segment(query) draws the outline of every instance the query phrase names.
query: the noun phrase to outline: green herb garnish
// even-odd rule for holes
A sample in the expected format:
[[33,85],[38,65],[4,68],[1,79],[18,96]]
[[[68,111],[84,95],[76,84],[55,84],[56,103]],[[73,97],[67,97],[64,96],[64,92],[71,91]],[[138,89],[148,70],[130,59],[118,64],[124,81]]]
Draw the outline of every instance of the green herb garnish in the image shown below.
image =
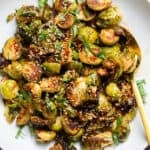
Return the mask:
[[31,97],[29,93],[27,92],[22,88],[19,93],[18,96],[18,98],[21,102],[22,100],[31,101]]
[[86,40],[84,36],[82,38],[83,44],[85,48],[86,49],[90,50],[91,49],[89,44]]
[[74,50],[73,53],[73,58],[74,60],[78,60],[79,58],[79,53],[78,52]]
[[139,91],[144,103],[145,103],[145,99],[147,94],[146,93],[144,87],[144,86],[146,83],[147,82],[143,79],[141,80],[136,81],[138,88]]
[[100,51],[99,58],[100,58],[104,60],[105,58],[106,60],[106,54],[102,51],[101,53]]
[[73,37],[75,38],[78,34],[78,29],[77,25],[73,25],[72,28]]
[[32,124],[30,123],[28,124],[29,130],[32,136],[35,135],[35,130]]
[[55,104],[53,103],[55,102],[51,102],[53,101],[49,98],[49,94],[47,92],[46,95],[45,100],[47,108],[51,111],[56,115],[57,113],[57,109]]
[[75,0],[75,2],[78,6],[79,3],[78,0]]
[[42,41],[46,39],[48,35],[47,32],[48,31],[43,30],[40,34],[38,38],[38,41]]
[[83,8],[83,12],[86,18],[87,17],[89,16],[89,13],[86,7],[84,5]]
[[116,121],[116,127],[112,135],[113,140],[115,145],[118,145],[119,143],[119,136],[118,138],[119,131],[118,131],[121,125],[122,121],[122,117],[120,116],[119,116]]
[[22,135],[22,131],[24,127],[25,126],[20,126],[16,134],[15,138],[17,139]]
[[43,9],[46,5],[48,2],[48,0],[38,0],[38,3],[39,7]]
[[73,148],[75,143],[72,141],[71,141],[69,145],[69,149],[72,149]]
[[57,51],[61,51],[62,49],[62,42],[58,41],[56,41],[55,47]]

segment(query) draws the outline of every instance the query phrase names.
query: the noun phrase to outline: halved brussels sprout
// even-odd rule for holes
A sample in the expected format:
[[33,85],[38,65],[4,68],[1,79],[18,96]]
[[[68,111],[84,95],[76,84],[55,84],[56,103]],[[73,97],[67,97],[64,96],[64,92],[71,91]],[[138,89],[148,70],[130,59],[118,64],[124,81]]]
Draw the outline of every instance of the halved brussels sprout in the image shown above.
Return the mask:
[[30,119],[31,111],[30,113],[30,108],[23,108],[23,106],[20,110],[16,119],[16,122],[18,126],[22,126],[28,124]]
[[42,117],[35,116],[31,116],[30,118],[30,122],[31,122],[33,126],[40,128],[44,127],[48,127],[50,123],[50,121],[46,119],[40,118]]
[[72,139],[70,140],[75,142],[79,140],[80,140],[85,131],[84,128],[81,128],[78,132],[78,133],[74,135],[69,137],[69,139]]
[[3,55],[5,59],[10,60],[14,60],[12,61],[19,59],[21,56],[23,51],[22,46],[22,45],[19,40],[15,37],[12,37],[8,39],[5,44],[3,48]]
[[65,64],[71,62],[73,57],[73,52],[69,45],[69,43],[70,42],[66,41],[62,43],[62,47],[60,57],[61,55],[61,60],[62,64]]
[[121,97],[121,92],[119,88],[116,83],[112,82],[110,82],[106,87],[106,94],[111,97],[117,99]]
[[16,81],[14,80],[9,79],[5,79],[1,81],[0,86],[0,92],[3,98],[6,99],[10,100],[17,97],[19,91],[19,87]]
[[36,141],[42,143],[49,142],[55,139],[56,135],[57,134],[53,131],[40,130],[36,130],[35,132],[36,136]]
[[24,89],[28,92],[30,92],[34,98],[40,98],[42,93],[42,91],[40,85],[36,83],[30,82],[28,84],[27,82],[24,86]]
[[85,42],[86,41],[88,43],[95,43],[98,38],[98,34],[96,30],[93,28],[88,26],[84,26],[80,28],[79,27],[79,32],[78,37],[81,41]]
[[42,91],[52,93],[58,92],[61,88],[62,83],[61,82],[60,77],[54,76],[53,77],[45,78],[43,78],[40,82],[40,86],[42,90]]
[[86,0],[86,3],[89,8],[95,11],[100,11],[107,8],[111,6],[112,0]]
[[102,49],[98,46],[94,44],[90,44],[89,42],[89,47],[91,52],[96,56],[98,56],[100,54],[101,50]]
[[49,150],[64,150],[62,145],[59,143],[55,143],[52,147],[51,146]]
[[4,71],[4,72],[8,74],[11,78],[16,79],[20,79],[22,76],[22,71],[23,67],[22,64],[16,61],[14,61],[2,70]]
[[22,73],[24,78],[28,81],[38,81],[40,79],[42,72],[41,67],[39,66],[34,62],[27,61],[29,62],[25,61],[27,62],[23,62],[23,68]]
[[116,25],[122,20],[122,16],[118,7],[114,6],[112,6],[108,8],[99,13],[97,23],[96,21],[97,26],[101,27],[102,28],[103,28]]
[[112,131],[115,133],[117,133],[118,139],[120,142],[124,142],[128,136],[130,132],[130,126],[128,120],[125,120],[127,119],[122,116],[121,118],[121,122],[120,122],[118,127],[118,122],[118,120],[117,122],[118,118],[114,121],[112,127]]
[[79,77],[81,78],[77,78],[74,83],[70,84],[70,85],[67,90],[67,97],[71,104],[71,105],[75,107],[80,105],[87,100],[87,90],[88,86],[84,77]]
[[76,61],[72,61],[67,64],[67,68],[70,70],[76,70],[79,74],[81,72],[83,68],[83,64],[80,62]]
[[62,118],[62,122],[63,128],[66,133],[70,135],[74,135],[78,133],[80,130],[80,129],[76,121],[74,120],[72,120],[66,116],[63,116]]
[[89,50],[85,48],[86,49],[81,49],[83,50],[79,51],[79,57],[80,61],[86,64],[90,65],[94,65],[95,66],[100,64],[103,60],[102,59],[95,56],[93,56],[95,55],[91,53],[90,50]]
[[105,29],[102,29],[100,32],[99,37],[100,35],[100,39],[105,45],[109,45],[110,46],[116,44],[119,40],[119,36],[115,34],[115,31],[113,29],[109,28]]
[[74,10],[76,8],[76,4],[74,0],[65,0],[67,1],[61,0],[55,0],[54,7],[56,11],[58,11],[62,12],[68,10]]
[[59,74],[61,69],[61,64],[53,62],[44,62],[42,65],[45,72],[46,70],[46,73],[51,74]]
[[52,124],[50,128],[51,130],[56,131],[60,131],[62,128],[62,117],[60,116],[59,115],[56,119],[55,123]]
[[77,7],[79,8],[77,8],[79,12],[76,14],[77,19],[85,21],[90,21],[95,18],[96,14],[96,13],[88,9],[86,5],[84,4],[86,3],[82,3]]
[[107,113],[112,110],[112,106],[110,102],[108,100],[106,96],[102,93],[100,93],[99,96],[98,107],[98,111],[102,112],[106,112]]
[[63,13],[58,14],[55,18],[55,22],[58,26],[59,27],[63,29],[66,29],[71,28],[74,23],[75,20],[73,15],[68,13],[67,14]]
[[86,134],[82,137],[82,149],[85,150],[103,150],[104,148],[113,144],[112,133],[108,131],[102,132],[97,131],[96,133],[92,133]]
[[89,85],[95,86],[99,86],[100,84],[100,79],[96,72],[94,72],[89,75],[90,76],[85,77],[86,83]]
[[62,81],[65,82],[70,82],[70,81],[75,79],[80,76],[79,75],[75,70],[69,70],[67,71],[66,71],[62,78]]

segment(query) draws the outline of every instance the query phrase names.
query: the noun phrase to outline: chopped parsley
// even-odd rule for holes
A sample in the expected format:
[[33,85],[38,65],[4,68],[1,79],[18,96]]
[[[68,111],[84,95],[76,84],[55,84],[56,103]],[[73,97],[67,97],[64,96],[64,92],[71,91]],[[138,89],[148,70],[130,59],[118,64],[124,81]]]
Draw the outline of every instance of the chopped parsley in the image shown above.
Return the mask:
[[144,86],[146,83],[147,82],[143,79],[141,80],[136,81],[138,88],[139,91],[144,103],[145,103],[145,99],[147,94],[146,94]]
[[100,51],[99,58],[100,58],[104,60],[105,58],[106,60],[106,54],[102,51],[101,53]]
[[55,47],[57,51],[61,51],[62,49],[62,42],[58,41],[56,41],[55,46]]
[[90,50],[90,46],[88,42],[86,40],[84,36],[83,35],[82,39],[85,50],[86,49]]
[[38,38],[38,41],[42,41],[46,39],[48,35],[47,32],[48,31],[43,30],[40,34]]
[[78,34],[78,29],[77,25],[73,25],[72,28],[73,37],[75,38]]
[[19,93],[18,96],[18,98],[21,102],[22,100],[31,101],[31,97],[29,93],[27,92],[22,88]]
[[38,3],[39,7],[43,9],[48,2],[48,0],[38,0]]
[[25,126],[20,126],[16,134],[15,138],[17,139],[22,135],[22,131],[24,127]]
[[118,145],[119,143],[119,136],[118,138],[119,129],[121,125],[122,121],[122,118],[123,117],[119,116],[116,121],[116,127],[112,135],[113,140],[115,145]]
[[73,50],[73,58],[74,60],[78,60],[79,58],[79,53],[77,51]]
[[89,13],[85,5],[83,8],[83,12],[86,18],[87,17],[89,16]]

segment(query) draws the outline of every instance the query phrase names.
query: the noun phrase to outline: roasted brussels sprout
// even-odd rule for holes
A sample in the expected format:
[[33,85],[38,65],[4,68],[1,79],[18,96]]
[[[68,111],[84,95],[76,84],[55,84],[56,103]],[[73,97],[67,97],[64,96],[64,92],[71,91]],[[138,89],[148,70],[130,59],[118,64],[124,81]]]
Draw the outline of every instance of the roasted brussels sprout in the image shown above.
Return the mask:
[[75,20],[73,15],[68,13],[68,14],[61,13],[59,14],[55,17],[55,22],[58,26],[59,27],[63,29],[66,29],[71,28],[74,23]]
[[95,12],[92,11],[88,9],[86,5],[84,4],[86,3],[81,3],[78,7],[78,11],[79,11],[76,16],[77,16],[77,19],[85,21],[90,21],[95,18],[96,15]]
[[62,47],[60,57],[61,55],[61,60],[62,64],[65,64],[71,62],[73,57],[73,52],[71,48],[69,46],[69,42],[66,41],[62,43]]
[[109,7],[110,7],[112,1],[110,0],[86,0],[86,3],[89,8],[95,11],[100,11]]
[[87,91],[88,85],[86,83],[85,78],[81,77],[79,78],[77,78],[74,83],[71,83],[67,90],[67,97],[69,100],[71,104],[71,105],[75,107],[80,105],[87,100]]
[[108,8],[99,13],[97,23],[96,22],[97,26],[98,26],[102,28],[103,28],[116,25],[117,24],[122,20],[122,16],[118,7],[114,6],[112,6]]
[[103,112],[107,113],[112,110],[112,106],[111,103],[110,103],[105,95],[101,93],[99,96],[98,106],[98,110],[99,112]]
[[116,83],[110,82],[112,83],[109,83],[106,87],[106,94],[111,97],[115,99],[117,99],[121,97],[121,92],[119,88]]
[[60,0],[55,0],[54,7],[56,11],[62,12],[68,10],[74,10],[76,6],[76,4],[74,2],[74,0],[66,0],[68,1]]
[[76,70],[79,74],[81,72],[83,68],[83,64],[81,62],[77,61],[72,61],[67,64],[67,68],[70,70]]
[[19,91],[19,87],[16,81],[14,80],[9,79],[5,79],[1,81],[0,86],[0,92],[3,98],[6,99],[10,100],[17,97]]
[[115,31],[114,30],[110,28],[111,29],[103,29],[100,31],[100,35],[98,36],[100,36],[100,40],[106,45],[111,45],[109,46],[116,44],[119,40],[119,36],[115,34]]
[[64,150],[62,145],[60,143],[56,143],[53,145],[54,146],[49,149],[50,150]]
[[30,108],[21,108],[21,110],[20,110],[16,120],[16,122],[18,126],[22,126],[28,124],[30,119],[31,111],[30,113]]
[[[130,132],[130,128],[128,120],[126,120],[126,118],[120,116],[118,119],[113,122],[112,131],[113,129],[113,134],[117,134],[118,140],[121,142],[125,141]],[[118,121],[119,120],[121,121]]]
[[5,59],[10,60],[14,60],[12,61],[19,59],[21,57],[23,50],[22,46],[19,40],[19,39],[16,38],[16,37],[12,37],[8,39],[5,44],[3,48],[3,55]]
[[22,64],[16,61],[14,61],[2,70],[4,71],[4,72],[8,74],[11,78],[16,79],[21,79],[22,75],[22,71],[23,67]]
[[23,64],[23,68],[22,73],[24,78],[28,81],[38,81],[40,79],[42,72],[41,67],[34,62],[27,61],[29,62],[24,62]]
[[79,51],[79,57],[80,61],[86,64],[91,65],[95,65],[93,66],[99,65],[102,61],[102,59],[95,56],[94,55],[91,51],[90,53],[90,50],[86,49],[81,49],[83,50]]
[[75,141],[75,142],[79,140],[80,138],[81,140],[81,138],[84,133],[84,129],[82,127],[78,132],[78,133],[74,135],[69,137],[70,140],[71,138],[71,141]]
[[92,53],[96,56],[98,56],[100,54],[101,50],[102,49],[98,46],[94,44],[89,44],[89,48]]
[[40,86],[42,90],[42,91],[52,93],[58,92],[60,90],[61,86],[61,81],[59,77],[55,76],[47,78],[43,78],[40,82]]
[[63,128],[66,133],[70,135],[74,135],[78,133],[80,130],[80,129],[77,122],[74,120],[72,120],[66,116],[63,116],[62,118],[62,122]]
[[84,26],[80,28],[79,27],[79,32],[78,37],[81,41],[85,42],[85,41],[89,43],[95,43],[98,38],[98,34],[96,30],[93,28],[88,26]]
[[61,64],[53,62],[45,62],[42,64],[44,71],[48,74],[59,74],[61,69]]
[[83,150],[98,150],[103,149],[108,146],[113,144],[112,133],[108,131],[104,132],[98,132],[89,134],[85,134],[82,138],[82,146]]
[[70,82],[70,81],[75,79],[80,76],[79,75],[75,70],[69,70],[67,71],[66,71],[62,78],[62,81],[65,82]]
[[88,75],[85,79],[87,84],[90,85],[95,86],[99,86],[100,84],[100,79],[96,72],[91,73],[89,76]]
[[56,135],[57,134],[53,131],[40,130],[36,130],[35,132],[37,139],[36,137],[36,141],[42,143],[49,142],[55,139]]
[[50,125],[50,121],[46,119],[43,119],[37,116],[31,116],[30,118],[30,122],[31,122],[33,126],[39,127],[43,128],[41,127],[46,127]]
[[56,132],[61,130],[62,128],[62,117],[60,115],[58,118],[57,116],[55,123],[52,124],[50,128],[51,130],[56,131]]
[[27,82],[24,86],[24,89],[28,92],[30,92],[34,98],[40,98],[42,93],[42,91],[40,85],[36,83],[30,82],[28,84]]

